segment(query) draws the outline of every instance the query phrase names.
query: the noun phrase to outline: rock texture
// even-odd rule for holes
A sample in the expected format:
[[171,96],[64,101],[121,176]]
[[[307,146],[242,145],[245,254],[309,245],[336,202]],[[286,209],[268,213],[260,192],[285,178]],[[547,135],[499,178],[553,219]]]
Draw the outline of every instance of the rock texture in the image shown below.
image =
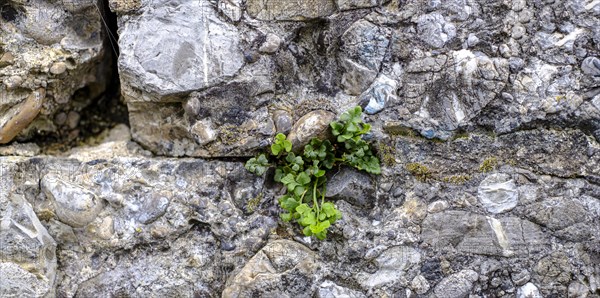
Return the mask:
[[[7,1],[0,3],[0,163],[0,297],[540,297],[600,297],[600,1],[513,1],[459,0],[443,1],[345,0],[278,1],[270,0],[111,0],[106,3],[118,16],[119,78],[130,121],[57,155],[43,143],[23,143],[29,136],[76,131],[85,117],[80,110],[105,88],[101,24],[95,3],[83,1]],[[327,194],[344,216],[331,227],[325,242],[303,236],[298,227],[280,221],[277,200],[282,190],[268,171],[264,177],[253,176],[242,167],[248,157],[267,149],[275,134],[283,131],[298,149],[313,136],[327,137],[328,122],[354,105],[361,105],[373,130],[366,136],[382,162],[382,176],[373,176],[338,167],[328,174]]]
[[107,35],[102,28],[101,15],[102,11],[95,2],[74,0],[51,3],[47,1],[25,1],[8,0],[0,5],[1,14],[0,23],[0,144],[5,144],[14,139],[25,140],[37,136],[77,135],[78,120],[71,125],[64,125],[60,118],[68,113],[78,114],[104,92],[108,80],[107,75],[109,71],[106,51],[112,51],[103,47],[103,36]]

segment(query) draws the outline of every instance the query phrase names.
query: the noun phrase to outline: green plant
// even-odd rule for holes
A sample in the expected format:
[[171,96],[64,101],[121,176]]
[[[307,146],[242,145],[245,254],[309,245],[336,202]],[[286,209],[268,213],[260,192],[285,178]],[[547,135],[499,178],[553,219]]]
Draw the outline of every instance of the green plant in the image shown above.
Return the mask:
[[274,180],[283,184],[286,188],[286,194],[278,199],[280,205],[286,212],[279,215],[283,221],[296,221],[303,229],[303,234],[307,236],[314,236],[320,240],[326,239],[328,228],[343,216],[332,202],[325,201],[326,185],[326,173],[337,165],[344,164],[374,174],[381,174],[379,159],[375,156],[367,142],[361,136],[368,133],[371,128],[369,124],[363,124],[361,117],[362,111],[360,107],[355,107],[342,114],[339,120],[330,123],[331,131],[337,142],[333,144],[328,140],[322,140],[315,138],[305,145],[302,152],[297,154],[292,151],[292,145],[283,134],[277,134],[270,149],[270,154],[261,154],[247,161],[246,168],[257,175],[263,175],[270,166],[276,167]]

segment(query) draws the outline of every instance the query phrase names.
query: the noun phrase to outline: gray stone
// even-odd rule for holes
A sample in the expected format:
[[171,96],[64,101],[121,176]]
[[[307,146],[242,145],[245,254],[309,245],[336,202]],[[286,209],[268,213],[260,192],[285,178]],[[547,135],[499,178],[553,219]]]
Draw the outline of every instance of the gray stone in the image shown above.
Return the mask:
[[337,5],[339,9],[343,11],[346,10],[372,7],[380,5],[382,1],[380,0],[337,0]]
[[397,82],[384,75],[379,76],[367,90],[360,95],[360,101],[366,103],[367,103],[364,111],[368,114],[375,114],[383,110],[388,102],[396,102],[398,101],[396,93],[397,89]]
[[417,21],[417,31],[419,35],[419,38],[432,47],[437,48],[443,47],[447,42],[456,36],[456,27],[451,22],[447,22],[442,14],[436,13],[429,14],[420,16]]
[[55,205],[54,212],[61,221],[73,227],[82,227],[93,221],[100,212],[104,206],[103,201],[97,197],[94,193],[78,185],[65,181],[54,175],[50,174],[43,177],[41,183],[42,189],[47,197],[52,200]]
[[490,175],[483,180],[479,186],[478,191],[478,197],[484,208],[489,212],[496,214],[505,212],[510,210],[517,206],[518,202],[518,193],[516,185],[509,175],[500,173]]
[[585,74],[593,76],[600,76],[600,59],[596,57],[588,57],[583,60],[583,61],[581,65],[581,69]]
[[518,298],[539,298],[543,297],[540,293],[537,287],[532,283],[528,283],[522,286],[523,287],[518,288],[517,295]]
[[461,298],[462,297],[467,297],[471,291],[473,287],[473,283],[478,280],[478,273],[472,270],[466,269],[451,275],[445,278],[437,284],[434,290],[435,295],[440,298],[451,297]]
[[316,255],[312,251],[300,244],[289,240],[278,240],[268,244],[251,259],[248,262],[241,271],[230,278],[227,283],[222,295],[225,297],[247,297],[255,293],[271,297],[310,297],[312,291],[315,291],[313,281],[316,277],[315,274],[318,269],[319,263],[316,259]]
[[286,20],[292,20],[299,21],[308,20],[329,15],[335,11],[335,3],[331,0],[314,0],[298,2],[264,0],[249,0],[246,5],[249,15],[256,19],[268,21],[275,20],[281,21]]
[[347,298],[362,298],[367,296],[357,291],[344,287],[340,286],[329,280],[327,280],[320,284],[317,295],[318,298],[342,297]]
[[328,180],[326,191],[326,197],[344,200],[353,205],[365,207],[373,206],[375,202],[375,186],[371,178],[367,174],[348,167],[343,167]]
[[[93,2],[77,1],[54,3],[38,0],[26,1],[3,1],[2,31],[0,29],[0,82],[4,82],[0,91],[0,130],[6,119],[18,115],[30,114],[27,110],[29,106],[24,103],[29,95],[36,93],[42,88],[48,96],[44,96],[42,112],[28,118],[15,119],[20,129],[11,133],[11,139],[27,140],[41,135],[57,138],[67,133],[52,123],[57,113],[84,109],[105,90],[109,75],[107,56],[107,49],[103,49],[103,33],[101,15]],[[77,91],[87,93],[85,97],[79,96]]]
[[419,275],[414,278],[413,279],[410,284],[412,290],[416,293],[420,295],[422,295],[428,292],[430,288],[429,282],[421,275]]
[[380,255],[375,258],[374,262],[378,268],[374,273],[360,272],[356,275],[357,280],[364,288],[369,289],[379,287],[386,284],[397,282],[402,278],[409,278],[407,271],[410,271],[421,262],[421,254],[415,248],[404,246],[396,246],[383,251]]
[[[57,262],[56,249],[56,243],[42,224],[34,212],[30,203],[25,200],[23,196],[4,190],[0,195],[0,211],[2,215],[0,222],[0,243],[2,248],[0,252],[0,274],[4,277],[0,279],[0,295],[8,297],[35,297],[52,296],[54,292]],[[3,176],[1,188],[9,191],[14,182],[11,177]],[[0,173],[8,170],[5,164],[0,164]]]
[[583,298],[588,297],[589,293],[589,291],[588,287],[583,284],[579,282],[573,282],[569,284],[568,291],[568,296],[571,297]]
[[529,281],[531,277],[529,272],[527,269],[523,269],[511,275],[512,282],[513,281],[517,286],[521,286],[523,285]]
[[218,7],[219,11],[227,16],[230,20],[234,22],[238,22],[241,20],[243,11],[242,8],[242,1],[240,0],[219,0],[218,3]]
[[58,75],[64,73],[67,69],[67,67],[65,63],[63,62],[56,62],[51,66],[49,71],[53,74],[56,75]]
[[290,131],[292,127],[293,123],[292,122],[292,118],[288,112],[282,110],[278,110],[273,113],[273,119],[276,130],[278,133],[282,133],[287,135]]
[[[220,20],[217,13],[207,1],[164,1],[155,2],[140,9],[138,14],[129,18],[120,29],[119,40],[120,51],[119,62],[119,71],[124,95],[127,102],[159,101],[170,95],[198,90],[218,84],[235,75],[243,65],[243,56],[239,46],[239,36],[236,27]],[[188,18],[189,15],[197,15],[199,18]],[[171,10],[170,7],[180,7],[176,10]]]
[[539,202],[533,204],[528,207],[529,216],[533,221],[549,228],[552,230],[560,230],[576,224],[591,221],[592,216],[584,204],[579,200],[573,198],[561,197],[556,197],[554,198],[547,198]]
[[282,41],[281,40],[277,35],[270,33],[266,35],[266,38],[262,45],[260,46],[259,51],[265,53],[275,53],[278,49]]
[[379,27],[369,21],[363,20],[358,20],[349,27],[341,36],[342,42],[341,53],[339,61],[345,71],[342,77],[342,85],[347,93],[351,95],[359,95],[369,87],[376,78],[389,44],[390,30],[386,28]]
[[494,218],[466,212],[451,210],[428,215],[422,223],[422,238],[424,243],[436,250],[442,250],[455,249],[461,252],[485,255],[507,256],[520,255],[526,255],[534,251],[540,251],[544,246],[546,241],[539,227],[533,223],[514,217]]

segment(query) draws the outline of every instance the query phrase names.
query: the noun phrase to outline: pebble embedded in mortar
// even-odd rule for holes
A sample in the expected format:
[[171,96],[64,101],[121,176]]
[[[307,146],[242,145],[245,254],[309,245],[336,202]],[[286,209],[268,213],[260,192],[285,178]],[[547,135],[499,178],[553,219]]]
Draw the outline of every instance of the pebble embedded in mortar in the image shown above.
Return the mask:
[[39,88],[30,95],[26,99],[15,112],[15,113],[5,124],[0,127],[0,144],[5,144],[9,142],[19,133],[29,125],[36,117],[40,111],[46,94],[44,88]]

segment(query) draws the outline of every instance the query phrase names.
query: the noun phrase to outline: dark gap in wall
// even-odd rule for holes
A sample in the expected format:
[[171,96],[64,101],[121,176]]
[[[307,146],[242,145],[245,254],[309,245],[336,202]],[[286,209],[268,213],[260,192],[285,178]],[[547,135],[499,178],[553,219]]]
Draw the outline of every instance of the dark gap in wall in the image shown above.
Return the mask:
[[80,137],[84,139],[91,137],[99,133],[108,128],[112,128],[118,124],[125,124],[129,126],[128,112],[127,107],[121,97],[120,81],[117,62],[119,54],[117,24],[117,16],[109,8],[108,0],[98,0],[98,8],[101,14],[102,20],[102,32],[104,40],[103,46],[105,51],[104,60],[101,66],[104,70],[102,71],[106,78],[107,84],[105,92],[95,101],[82,111],[82,120],[80,124],[81,133]]

